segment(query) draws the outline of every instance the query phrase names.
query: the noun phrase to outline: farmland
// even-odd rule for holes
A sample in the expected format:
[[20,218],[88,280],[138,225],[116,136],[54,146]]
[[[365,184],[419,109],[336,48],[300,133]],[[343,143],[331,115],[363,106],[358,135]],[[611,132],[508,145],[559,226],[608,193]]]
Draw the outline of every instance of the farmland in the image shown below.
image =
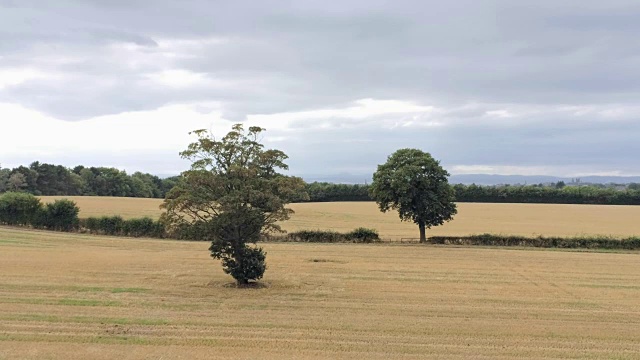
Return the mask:
[[464,248],[410,245],[266,244],[269,268],[260,289],[236,289],[228,285],[233,281],[220,271],[219,264],[209,258],[206,243],[117,238],[0,228],[0,359],[114,359],[304,358],[369,359],[443,357],[448,358],[603,358],[632,359],[640,352],[637,330],[640,326],[640,264],[636,254]]
[[[531,236],[543,235],[548,236],[572,236],[609,235],[623,237],[640,235],[640,207],[632,206],[595,205],[533,204],[458,203],[458,214],[453,221],[442,226],[430,229],[427,235],[452,235],[459,236],[484,233]],[[313,203],[291,204],[296,213],[290,220],[282,224],[285,230],[317,229],[343,231],[348,231],[361,226],[374,228],[378,230],[383,238],[397,240],[403,238],[414,238],[418,235],[416,225],[400,222],[396,213],[380,213],[374,202],[353,202],[329,203]],[[157,218],[161,212],[159,207],[163,200],[153,199],[97,197],[67,197],[77,202],[81,210],[81,217],[108,215],[120,215],[126,218],[148,216]],[[43,197],[43,201],[50,201],[60,197]]]

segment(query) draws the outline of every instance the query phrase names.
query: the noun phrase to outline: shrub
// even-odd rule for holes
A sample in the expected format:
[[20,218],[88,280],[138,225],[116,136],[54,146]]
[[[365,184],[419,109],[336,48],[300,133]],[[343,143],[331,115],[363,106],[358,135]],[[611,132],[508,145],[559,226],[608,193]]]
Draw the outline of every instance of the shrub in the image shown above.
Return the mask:
[[82,219],[80,221],[80,228],[84,229],[90,233],[92,233],[96,234],[100,232],[100,228],[101,222],[99,218],[95,217],[88,217],[90,218]]
[[93,217],[80,220],[80,228],[92,234],[112,235],[138,237],[163,238],[167,237],[164,224],[147,217],[134,219],[125,220],[119,216],[104,216],[99,218]]
[[293,232],[288,234],[287,238],[289,241],[300,242],[343,242],[346,240],[344,234],[337,232],[333,231],[315,230],[300,230],[302,231]]
[[124,225],[124,219],[120,216],[104,216],[99,219],[99,231],[106,235],[121,235],[123,231]]
[[370,243],[375,242],[380,240],[377,230],[368,228],[360,227],[346,234],[345,233],[345,238],[350,241],[364,243]]
[[520,236],[506,236],[487,234],[482,234],[463,237],[450,237],[444,236],[432,237],[429,239],[431,243],[436,244],[469,245],[496,246],[521,246],[551,248],[590,249],[611,249],[634,250],[640,249],[640,238],[634,237],[623,239],[618,239],[607,237],[576,237],[572,238],[552,237],[539,237],[531,238]]
[[289,233],[286,237],[285,241],[298,242],[312,242],[325,243],[348,242],[368,243],[375,242],[380,240],[378,233],[375,229],[371,229],[360,227],[346,234],[334,231],[318,230],[305,230]]
[[0,196],[0,224],[13,225],[31,225],[39,214],[38,213],[42,207],[40,200],[31,194],[10,192]]
[[34,222],[33,226],[59,231],[72,231],[77,229],[79,225],[79,220],[78,215],[80,211],[75,202],[65,199],[61,199],[48,204],[39,211]]
[[164,234],[165,232],[163,224],[150,218],[146,217],[144,218],[132,219],[124,221],[123,226],[122,235],[126,236],[137,237],[145,237],[164,238]]

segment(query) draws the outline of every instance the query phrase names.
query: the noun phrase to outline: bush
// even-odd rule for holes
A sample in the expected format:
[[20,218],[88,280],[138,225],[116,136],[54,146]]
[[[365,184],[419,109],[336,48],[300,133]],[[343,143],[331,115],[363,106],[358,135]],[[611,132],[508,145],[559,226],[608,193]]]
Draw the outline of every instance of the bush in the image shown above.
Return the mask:
[[380,240],[377,230],[368,228],[360,227],[346,234],[345,233],[345,238],[350,241],[362,243],[370,243],[375,242]]
[[126,236],[137,237],[141,237],[164,238],[165,234],[164,225],[159,222],[147,217],[144,218],[132,219],[124,221],[123,227],[123,231],[122,235]]
[[120,216],[104,216],[98,219],[99,225],[99,230],[102,234],[107,235],[121,235],[123,231],[124,225],[124,219]]
[[333,231],[313,230],[300,230],[302,231],[293,232],[288,234],[287,238],[289,241],[298,242],[345,242],[346,239],[344,234],[337,232]]
[[101,223],[99,218],[95,217],[88,217],[90,218],[82,219],[80,221],[80,228],[85,230],[90,233],[96,234],[100,232],[100,227]]
[[123,236],[138,237],[163,238],[167,237],[163,223],[147,217],[134,219],[125,220],[119,216],[104,216],[99,218],[93,217],[80,220],[80,227],[87,232],[94,234]]
[[31,194],[10,192],[0,196],[0,224],[11,225],[19,225],[24,226],[33,224],[42,208],[40,200]]
[[429,238],[429,241],[434,244],[467,245],[496,246],[518,246],[529,247],[583,249],[607,249],[630,250],[636,250],[640,249],[640,238],[634,237],[623,239],[618,239],[607,237],[576,237],[572,238],[552,237],[539,237],[531,238],[520,236],[506,236],[487,234],[482,234],[463,237],[453,237],[441,236]]
[[48,203],[45,207],[40,209],[37,214],[36,219],[33,223],[34,227],[45,228],[50,230],[63,231],[69,232],[77,229],[79,225],[79,220],[78,215],[80,211],[75,202],[65,199],[57,200],[52,203]]
[[[348,233],[342,233],[334,231],[316,230],[305,230],[289,233],[284,240],[292,242],[306,242],[329,243],[347,242],[366,243],[370,243],[380,241],[378,233],[375,229],[371,229],[360,227]],[[275,238],[269,238],[269,240],[275,240]]]

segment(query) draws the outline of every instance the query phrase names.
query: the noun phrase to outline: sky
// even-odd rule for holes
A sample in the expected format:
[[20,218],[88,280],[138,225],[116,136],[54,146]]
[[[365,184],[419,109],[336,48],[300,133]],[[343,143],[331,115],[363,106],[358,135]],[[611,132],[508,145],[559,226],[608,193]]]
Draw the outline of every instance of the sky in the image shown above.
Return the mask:
[[640,175],[640,119],[640,3],[636,0],[458,0],[448,1],[414,0],[277,1],[153,0],[0,0],[0,166],[13,167],[37,161],[64,165],[111,166],[131,172],[140,171],[163,175],[178,174],[190,165],[177,155],[194,139],[188,132],[203,127],[222,137],[237,122],[266,127],[263,140],[267,146],[285,151],[289,156],[290,173],[313,179],[343,174],[365,180],[397,149],[411,147],[430,152],[452,174],[507,174],[573,176],[600,175]]

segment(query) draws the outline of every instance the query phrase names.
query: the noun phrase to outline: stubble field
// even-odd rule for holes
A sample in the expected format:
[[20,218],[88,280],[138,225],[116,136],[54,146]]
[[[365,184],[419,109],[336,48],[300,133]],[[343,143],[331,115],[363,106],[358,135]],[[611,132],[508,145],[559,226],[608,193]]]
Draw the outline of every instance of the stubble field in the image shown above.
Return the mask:
[[357,359],[444,358],[461,359],[564,358],[631,359],[640,357],[640,343],[637,331],[640,327],[640,262],[637,254],[467,248],[407,245],[303,244],[279,243],[265,244],[269,266],[261,289],[236,289],[229,286],[231,279],[222,272],[219,264],[208,257],[207,243],[117,238],[0,228],[0,359],[271,359]]
[[[539,236],[587,236],[600,235],[621,237],[640,236],[640,206],[578,205],[550,204],[512,204],[458,203],[458,214],[453,221],[429,230],[427,235],[441,235],[460,236],[485,233],[508,235]],[[414,224],[401,222],[395,212],[381,213],[373,202],[329,202],[327,203],[306,203],[289,205],[296,211],[291,220],[282,224],[284,229],[288,231],[321,229],[325,230],[350,231],[357,227],[377,228],[382,238],[393,240],[418,237],[418,230]],[[81,217],[108,215],[120,215],[126,218],[149,216],[157,219],[161,212],[159,206],[163,200],[151,199],[93,197],[67,197],[77,202],[81,210]],[[43,197],[43,201],[50,201],[60,197]]]

